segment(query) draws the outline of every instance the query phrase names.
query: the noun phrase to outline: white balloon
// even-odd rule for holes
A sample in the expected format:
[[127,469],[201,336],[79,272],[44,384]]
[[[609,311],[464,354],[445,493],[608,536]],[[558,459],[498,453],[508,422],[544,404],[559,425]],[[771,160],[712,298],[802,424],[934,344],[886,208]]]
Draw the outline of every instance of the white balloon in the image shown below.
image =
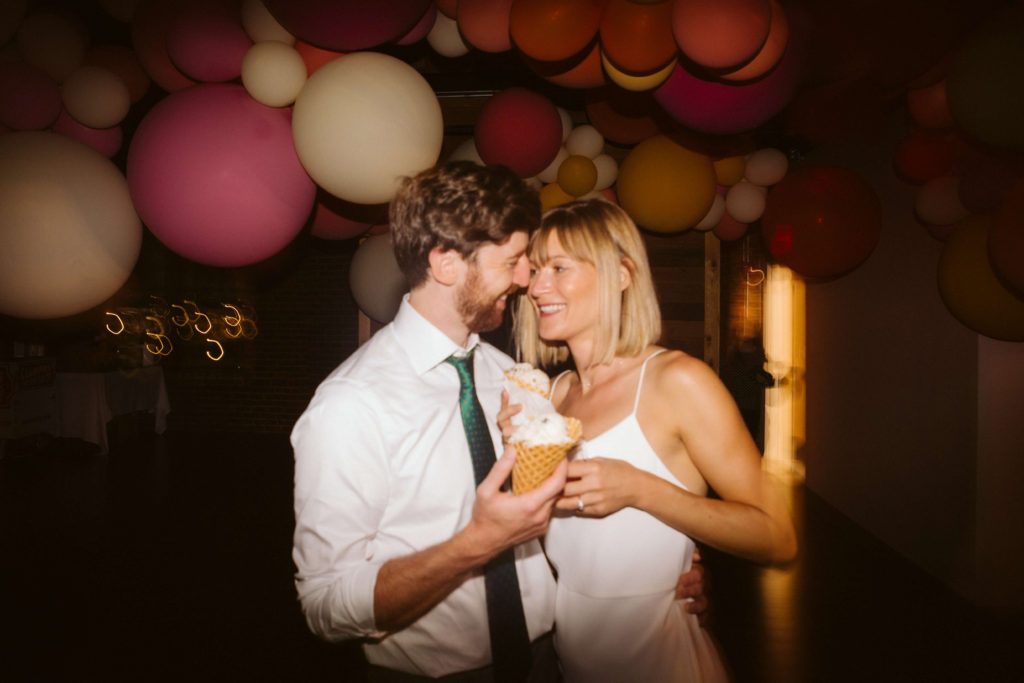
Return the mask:
[[35,131],[0,134],[0,253],[0,313],[27,319],[49,319],[78,314],[104,302],[125,284],[137,262],[142,240],[142,224],[134,208],[125,177],[114,163],[87,145],[56,133]]
[[570,155],[578,155],[585,156],[592,159],[601,154],[604,148],[604,137],[593,125],[585,124],[577,127],[571,131],[565,142],[565,146]]
[[131,104],[131,98],[129,90],[123,79],[105,68],[87,65],[80,67],[70,74],[61,87],[63,105],[70,116],[83,125],[96,129],[106,129],[121,123],[129,111]]
[[707,213],[694,227],[695,230],[705,232],[712,230],[720,221],[724,215],[726,204],[724,196],[716,193],[712,204]]
[[470,52],[470,47],[464,42],[458,28],[456,19],[448,17],[439,11],[434,24],[427,36],[428,43],[437,53],[445,57],[453,58],[462,56]]
[[440,154],[444,135],[441,107],[431,86],[413,67],[396,58],[377,52],[353,52],[336,58],[322,66],[310,76],[295,102],[292,121],[293,138],[300,161],[316,184],[339,198],[362,204],[376,204],[391,201],[403,177],[413,175],[434,165]]
[[560,117],[562,125],[562,138],[563,144],[573,129],[573,124],[570,113],[564,107],[556,107]]
[[295,36],[281,25],[260,0],[243,0],[241,7],[241,24],[254,43],[271,40],[278,41],[291,45],[296,41]]
[[778,149],[770,148],[764,148],[756,151],[747,156],[744,173],[745,179],[754,184],[765,187],[773,185],[782,180],[788,169],[788,157]]
[[545,184],[553,183],[557,181],[558,171],[561,165],[570,155],[564,146],[561,146],[555,157],[547,167],[537,174],[536,178]]
[[408,287],[395,258],[389,234],[369,236],[360,244],[352,258],[349,273],[349,281],[352,295],[361,311],[371,318],[381,323],[389,323],[398,311],[402,298]]
[[747,181],[740,181],[728,189],[725,198],[725,207],[730,216],[738,222],[748,224],[760,219],[765,209],[767,192],[765,188]]
[[486,165],[480,156],[475,144],[474,138],[469,137],[457,146],[448,157],[448,161],[461,161],[459,160],[471,161],[479,165]]
[[600,154],[593,158],[593,161],[598,173],[595,185],[595,191],[606,189],[612,185],[617,180],[618,172],[618,163],[614,158],[607,154]]
[[270,107],[284,107],[293,103],[307,80],[307,70],[302,56],[290,45],[274,39],[255,43],[250,47],[243,59],[241,70],[241,80],[248,93],[257,101]]
[[930,179],[919,188],[915,201],[915,212],[918,218],[927,225],[940,226],[950,225],[967,217],[970,212],[963,204],[959,197],[959,179],[951,176]]

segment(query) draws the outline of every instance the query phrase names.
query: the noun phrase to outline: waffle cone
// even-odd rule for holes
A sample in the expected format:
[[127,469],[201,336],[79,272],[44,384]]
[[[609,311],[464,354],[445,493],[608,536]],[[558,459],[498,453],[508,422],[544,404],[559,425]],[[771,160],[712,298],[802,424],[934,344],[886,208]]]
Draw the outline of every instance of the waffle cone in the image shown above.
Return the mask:
[[512,373],[506,371],[505,376],[518,386],[541,396],[545,398],[549,398],[549,392],[545,392],[538,389],[538,387],[532,385],[522,381]]
[[528,445],[523,443],[514,443],[517,454],[512,473],[512,492],[517,495],[535,488],[548,478],[561,461],[574,446],[581,436],[582,426],[578,419],[567,417],[568,428],[571,441],[559,444]]

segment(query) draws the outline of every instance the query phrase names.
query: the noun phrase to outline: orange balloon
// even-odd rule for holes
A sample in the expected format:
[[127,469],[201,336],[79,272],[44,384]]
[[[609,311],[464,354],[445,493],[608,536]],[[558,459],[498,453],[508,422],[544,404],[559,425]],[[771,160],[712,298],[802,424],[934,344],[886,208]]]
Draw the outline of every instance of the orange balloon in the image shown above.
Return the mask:
[[1004,285],[1018,297],[1024,301],[1024,181],[1017,183],[1007,194],[1003,202],[994,215],[993,222],[988,241],[988,254],[993,270]]
[[735,69],[754,58],[762,47],[768,35],[771,23],[771,6],[768,0],[676,0],[672,5],[672,20],[674,36],[683,53],[699,64],[714,69]]
[[729,81],[742,81],[754,79],[764,75],[779,62],[786,48],[789,38],[789,26],[785,12],[776,0],[770,0],[771,8],[771,20],[768,35],[762,48],[754,58],[739,69],[722,75],[723,79]]
[[558,184],[567,194],[577,197],[584,195],[593,190],[596,184],[598,174],[596,166],[591,158],[581,155],[572,155],[563,161],[558,170],[557,177]]
[[551,183],[541,188],[539,195],[542,211],[567,203],[577,198],[569,194],[556,183]]
[[603,70],[599,44],[595,42],[590,50],[583,55],[573,59],[554,62],[546,62],[532,59],[522,54],[523,61],[536,73],[550,82],[563,87],[577,89],[587,89],[598,88],[606,84],[606,78]]
[[467,43],[482,51],[492,53],[500,53],[511,49],[511,39],[509,33],[509,17],[513,0],[477,0],[458,3],[456,18],[459,30]]
[[169,0],[157,0],[140,4],[133,17],[131,28],[131,41],[140,63],[150,78],[166,92],[175,92],[198,83],[183,73],[172,63],[167,51],[166,34],[171,24],[179,11],[177,6]]
[[974,214],[959,222],[944,243],[938,266],[938,282],[941,298],[952,315],[968,328],[987,337],[1005,341],[1024,341],[1024,300],[1016,297],[1002,284],[993,271],[986,246],[992,225],[992,216],[987,214]]
[[637,75],[650,73],[662,68],[676,57],[678,49],[671,27],[672,3],[639,4],[631,0],[609,0],[600,27],[600,38],[603,55],[620,70]]
[[723,158],[713,162],[718,185],[731,186],[737,183],[744,178],[746,163],[745,157],[736,155]]
[[694,226],[705,216],[713,203],[716,192],[715,174],[710,158],[678,145],[665,135],[657,135],[644,141],[631,150],[620,166],[617,184],[617,193],[620,204],[640,226],[652,231],[669,233],[681,231]]
[[458,0],[435,0],[434,4],[436,4],[438,10],[450,18],[456,18],[457,14],[457,10]]
[[340,56],[345,53],[327,50],[310,44],[304,41],[297,39],[294,45],[295,50],[300,54],[306,66],[307,75],[312,75],[315,71],[328,62]]
[[509,19],[509,29],[513,44],[523,53],[531,58],[543,61],[558,61],[568,59],[582,52],[598,34],[604,4],[599,0],[514,0]]

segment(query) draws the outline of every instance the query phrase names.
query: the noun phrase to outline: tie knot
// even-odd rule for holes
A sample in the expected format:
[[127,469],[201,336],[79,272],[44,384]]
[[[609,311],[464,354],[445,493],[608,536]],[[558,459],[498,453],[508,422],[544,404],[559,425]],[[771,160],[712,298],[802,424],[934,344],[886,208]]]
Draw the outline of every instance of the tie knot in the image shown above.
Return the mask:
[[454,355],[448,357],[444,361],[455,367],[459,375],[461,383],[465,386],[473,386],[474,380],[473,365],[472,361],[476,346],[464,356],[458,357]]

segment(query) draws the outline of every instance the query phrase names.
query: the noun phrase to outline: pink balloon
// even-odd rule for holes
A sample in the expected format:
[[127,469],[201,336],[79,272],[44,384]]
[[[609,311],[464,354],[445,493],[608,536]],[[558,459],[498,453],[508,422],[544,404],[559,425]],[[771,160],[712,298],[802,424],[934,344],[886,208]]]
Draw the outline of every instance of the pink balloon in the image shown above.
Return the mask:
[[510,168],[522,177],[531,177],[541,172],[553,161],[562,144],[562,122],[556,106],[545,96],[522,87],[511,87],[495,95],[481,108],[474,131],[474,140],[480,157],[488,164],[502,164]]
[[62,111],[52,127],[53,131],[84,143],[95,149],[108,158],[113,157],[120,148],[123,140],[123,132],[120,125],[102,129],[90,128],[78,122],[65,111]]
[[223,82],[238,78],[241,74],[242,61],[252,42],[242,25],[237,12],[233,15],[222,9],[203,5],[192,7],[179,13],[172,22],[166,37],[168,54],[172,61],[184,74],[201,82]]
[[290,109],[268,107],[255,101],[240,84],[202,84],[168,95],[146,114],[133,137],[127,154],[127,177],[135,207],[146,226],[171,250],[191,260],[210,265],[228,267],[247,265],[269,258],[288,244],[301,230],[313,206],[316,187],[300,163],[292,141]]
[[141,65],[147,74],[159,87],[168,92],[174,92],[195,84],[195,81],[184,74],[175,66],[168,55],[166,38],[168,29],[178,12],[177,0],[152,0],[138,6],[132,18],[131,35],[132,45]]
[[400,45],[410,45],[426,38],[436,21],[438,9],[436,5],[431,3],[421,19],[411,30],[395,42]]
[[654,91],[654,97],[667,113],[684,125],[701,132],[715,134],[730,134],[748,131],[760,125],[781,111],[790,100],[799,82],[801,73],[802,51],[794,40],[790,40],[786,50],[778,65],[762,79],[741,85],[703,80],[677,64],[668,80]]
[[298,38],[328,50],[345,51],[361,50],[402,38],[422,19],[432,0],[389,0],[385,3],[378,0],[265,0],[266,7],[282,26]]
[[0,63],[0,123],[13,130],[41,130],[47,128],[56,120],[62,109],[61,91],[58,84],[40,68],[21,62],[16,63]]

